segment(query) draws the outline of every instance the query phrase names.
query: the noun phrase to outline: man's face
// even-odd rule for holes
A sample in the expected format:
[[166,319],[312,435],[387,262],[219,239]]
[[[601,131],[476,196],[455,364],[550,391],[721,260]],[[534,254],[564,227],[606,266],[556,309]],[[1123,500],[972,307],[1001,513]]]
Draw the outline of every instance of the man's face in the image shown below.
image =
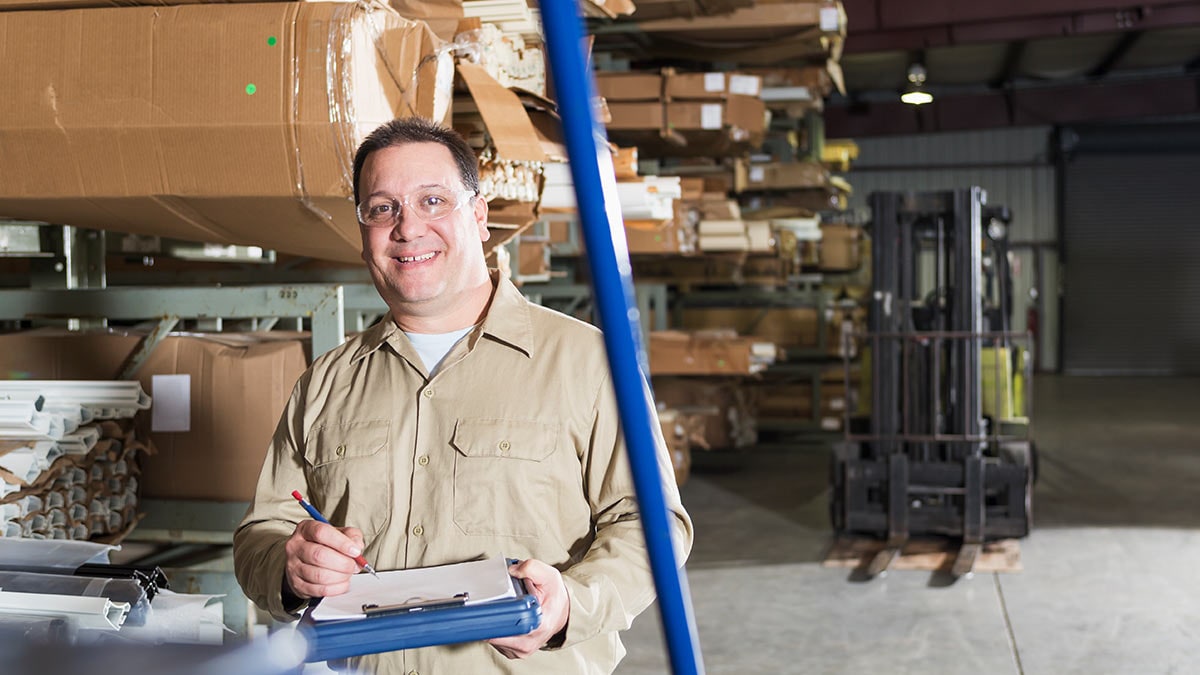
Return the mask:
[[360,226],[363,242],[363,255],[378,290],[394,312],[399,306],[404,312],[428,316],[452,310],[465,292],[489,280],[481,242],[488,238],[486,200],[461,194],[465,188],[450,151],[438,143],[411,143],[379,150],[368,156],[361,171],[359,191],[361,203],[391,199],[399,201],[433,187],[459,196],[459,207],[441,219],[425,220],[407,205],[401,207],[399,220],[389,227]]

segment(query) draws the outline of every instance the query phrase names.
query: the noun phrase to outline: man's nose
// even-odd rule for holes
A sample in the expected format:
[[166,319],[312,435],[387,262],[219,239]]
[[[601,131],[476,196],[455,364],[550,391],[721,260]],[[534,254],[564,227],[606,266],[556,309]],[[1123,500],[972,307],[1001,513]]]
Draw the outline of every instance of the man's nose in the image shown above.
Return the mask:
[[419,238],[425,234],[428,230],[427,224],[421,218],[413,216],[409,208],[402,206],[399,210],[392,229],[392,237],[401,241],[411,241]]

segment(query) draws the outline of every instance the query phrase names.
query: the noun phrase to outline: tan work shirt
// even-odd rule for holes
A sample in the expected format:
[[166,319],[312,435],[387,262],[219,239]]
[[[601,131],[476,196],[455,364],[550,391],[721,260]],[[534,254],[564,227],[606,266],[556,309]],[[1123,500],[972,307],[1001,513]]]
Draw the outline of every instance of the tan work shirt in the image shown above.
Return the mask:
[[[387,319],[318,359],[300,378],[276,431],[251,506],[234,537],[235,574],[249,598],[280,620],[294,619],[281,604],[285,542],[298,522],[309,517],[289,494],[298,488],[334,525],[360,527],[365,537],[365,557],[378,571],[437,565],[494,556],[540,559],[562,571],[571,604],[564,644],[512,662],[482,642],[386,653],[353,660],[350,666],[371,672],[429,675],[505,672],[537,674],[610,673],[625,653],[617,634],[654,599],[654,589],[602,339],[597,328],[526,301],[507,279],[500,279],[485,320],[449,352],[431,379],[405,334]],[[691,549],[692,525],[680,502],[664,442],[655,424],[660,469],[680,562]]]

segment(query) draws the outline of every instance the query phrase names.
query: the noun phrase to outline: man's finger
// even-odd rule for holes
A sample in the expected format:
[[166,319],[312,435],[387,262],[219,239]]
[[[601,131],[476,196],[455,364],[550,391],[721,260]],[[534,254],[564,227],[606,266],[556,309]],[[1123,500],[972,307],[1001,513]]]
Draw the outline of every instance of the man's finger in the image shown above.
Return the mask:
[[357,528],[349,527],[337,528],[361,550],[365,548],[365,540],[362,531]]
[[358,564],[351,558],[338,551],[321,544],[307,543],[297,550],[295,558],[303,564],[330,570],[347,575],[352,575],[359,571]]
[[349,582],[325,585],[319,584],[313,584],[298,580],[288,582],[294,591],[298,596],[309,598],[329,597],[343,594],[348,592],[350,586]]
[[301,522],[296,528],[306,540],[324,545],[352,558],[361,554],[362,546],[354,541],[340,530],[331,525],[310,520]]
[[352,574],[332,570],[320,567],[308,565],[298,565],[295,571],[295,576],[299,577],[302,581],[315,585],[333,585],[347,583]]

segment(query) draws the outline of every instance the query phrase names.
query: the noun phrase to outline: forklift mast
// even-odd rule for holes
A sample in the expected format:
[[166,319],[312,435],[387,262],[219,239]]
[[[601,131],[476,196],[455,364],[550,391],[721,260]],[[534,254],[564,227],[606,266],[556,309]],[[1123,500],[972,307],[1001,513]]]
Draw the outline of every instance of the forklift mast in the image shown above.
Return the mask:
[[955,191],[871,194],[873,282],[865,346],[869,349],[872,375],[869,422],[847,425],[846,442],[838,445],[834,461],[831,512],[835,530],[887,537],[888,545],[872,571],[883,571],[910,535],[934,534],[962,538],[963,545],[955,572],[968,572],[984,539],[1026,536],[1030,527],[1031,474],[1027,419],[1015,424],[1013,411],[998,406],[999,396],[992,394],[990,416],[985,415],[984,355],[989,356],[990,387],[1011,389],[1011,355],[1012,284],[1007,242],[1008,209],[987,206],[985,190],[974,187]]

